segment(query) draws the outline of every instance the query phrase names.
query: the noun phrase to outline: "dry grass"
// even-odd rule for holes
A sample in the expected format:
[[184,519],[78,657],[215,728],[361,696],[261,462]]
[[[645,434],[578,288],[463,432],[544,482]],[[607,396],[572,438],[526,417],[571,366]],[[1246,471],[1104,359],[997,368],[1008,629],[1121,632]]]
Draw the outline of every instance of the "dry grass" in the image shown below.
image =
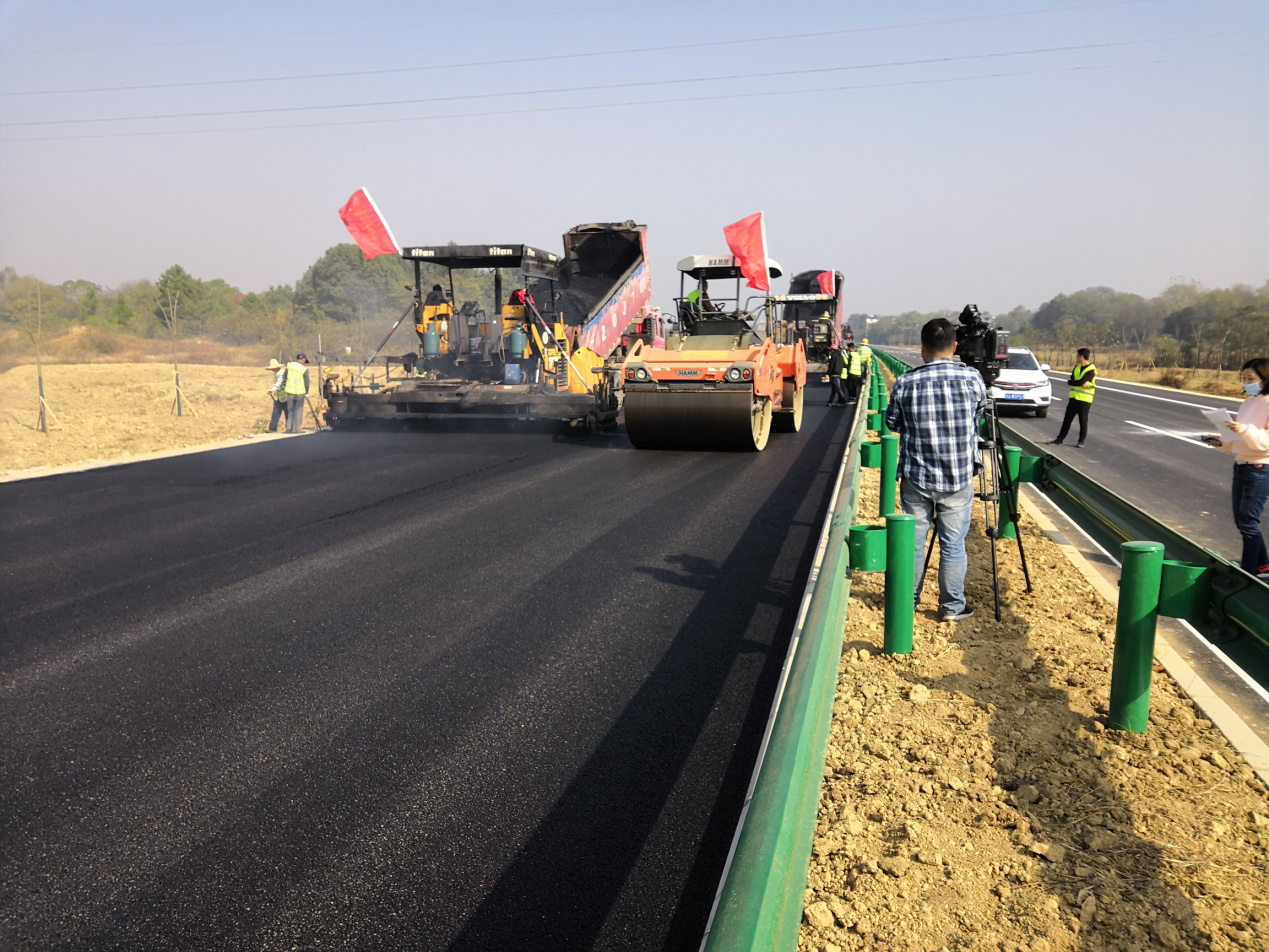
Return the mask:
[[[170,338],[145,338],[102,327],[77,326],[62,334],[42,341],[42,359],[48,364],[151,363],[171,364],[172,346]],[[225,366],[253,366],[259,362],[262,353],[268,358],[272,350],[262,345],[233,345],[197,338],[190,338],[177,341],[177,363]],[[0,333],[0,372],[23,364],[34,363],[34,349],[28,337],[14,327]]]
[[[257,353],[251,365],[223,366],[190,362],[181,366],[182,416],[174,414],[175,382],[171,366],[158,362],[45,364],[44,390],[51,415],[47,434],[37,429],[40,408],[36,368],[26,363],[0,374],[0,472],[9,475],[50,467],[102,461],[114,461],[233,440],[249,440],[266,434],[272,403],[267,391],[275,376],[263,367],[267,357]],[[315,367],[311,373],[312,407],[323,412]],[[312,414],[305,413],[305,429],[316,427]]]
[[[1094,353],[1094,360],[1102,377],[1132,383],[1141,383],[1212,395],[1238,397],[1244,396],[1239,372],[1230,370],[1194,369],[1175,367],[1155,367],[1143,362],[1141,356],[1133,352],[1113,350]],[[1033,350],[1040,361],[1051,364],[1054,370],[1060,372],[1068,370],[1073,362],[1073,355],[1043,347]]]

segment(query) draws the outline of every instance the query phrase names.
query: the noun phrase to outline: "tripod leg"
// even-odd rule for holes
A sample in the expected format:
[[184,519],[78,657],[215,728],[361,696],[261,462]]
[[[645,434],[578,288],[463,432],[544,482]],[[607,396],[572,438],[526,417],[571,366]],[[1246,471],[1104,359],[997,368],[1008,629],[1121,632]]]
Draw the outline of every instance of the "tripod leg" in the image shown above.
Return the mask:
[[[1017,501],[1018,488],[1006,466],[1001,470],[1004,482],[1004,499],[1006,503],[1008,517],[1014,528],[1014,533],[1018,546],[1020,561],[1025,583],[1025,589],[1029,594],[1032,590],[1032,586],[1027,565],[1023,540],[1019,524],[1019,509]],[[994,436],[997,447],[1003,447],[1003,438],[998,417],[993,417],[994,431]]]
[[925,581],[928,576],[928,572],[934,547],[937,537],[937,521],[933,521],[931,525],[930,537],[924,561],[924,566],[921,576],[921,586],[914,593],[914,600],[919,603],[920,597],[924,588]]
[[990,458],[991,473],[989,477],[986,459],[980,472],[980,485],[984,509],[985,531],[990,541],[994,604],[994,616],[997,621],[1001,620],[997,545],[999,511],[1000,467],[1003,462],[996,437],[998,424],[994,414],[994,404],[989,400],[986,413],[988,438],[980,443],[980,448],[987,450]]

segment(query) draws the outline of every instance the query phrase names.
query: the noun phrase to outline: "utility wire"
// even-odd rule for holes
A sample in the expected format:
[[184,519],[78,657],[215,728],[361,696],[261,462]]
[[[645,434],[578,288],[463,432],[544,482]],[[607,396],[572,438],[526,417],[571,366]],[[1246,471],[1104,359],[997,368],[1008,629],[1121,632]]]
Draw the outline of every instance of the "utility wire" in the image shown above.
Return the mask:
[[1233,35],[1242,36],[1262,30],[1142,40],[1132,40],[916,59],[807,69],[741,73],[672,79],[645,80],[634,82],[504,91],[449,96],[298,106],[68,119],[32,120],[0,123],[0,127],[22,127],[72,125],[193,118],[204,118],[321,111],[491,99],[533,95],[587,92],[806,75],[928,65],[1044,54],[1128,47],[1186,39],[1202,39]]
[[[1161,58],[1127,63],[1090,65],[1006,72],[995,72],[958,77],[906,80],[879,83],[810,87],[799,89],[724,94],[556,106],[541,106],[472,112],[289,124],[282,126],[247,126],[212,129],[161,130],[118,133],[88,133],[80,135],[5,138],[7,143],[32,142],[56,142],[93,139],[109,139],[185,135],[202,135],[239,132],[278,132],[307,129],[409,123],[453,119],[568,112],[586,110],[765,98],[823,93],[937,85],[987,80],[1207,61],[1208,56]],[[1237,55],[1269,55],[1267,49],[1245,51]]]
[[[69,53],[100,52],[135,49],[149,49],[222,43],[240,43],[244,41],[302,39],[315,37],[346,36],[359,33],[400,32],[401,27],[365,27],[349,29],[217,37],[137,43],[113,44],[105,46],[5,51],[11,54],[34,55],[45,55]],[[578,6],[549,9],[534,8],[526,12],[473,17],[453,20],[427,20],[426,27],[446,26],[490,22],[504,22],[511,19],[542,19],[560,14],[581,12],[592,13],[615,9],[624,11],[628,10],[628,0],[624,2],[601,5],[591,2]],[[689,0],[641,0],[642,7],[685,3]]]
[[[1156,2],[1160,0],[1116,0],[1109,2],[1042,8],[873,26],[811,31],[778,35],[572,53],[502,59],[350,71],[245,78],[11,92],[0,92],[0,97],[39,96],[189,88],[389,75],[495,66],[517,65],[623,55],[692,50],[810,39],[931,26],[938,26],[1088,9],[1096,9]],[[296,34],[300,37],[325,34]]]

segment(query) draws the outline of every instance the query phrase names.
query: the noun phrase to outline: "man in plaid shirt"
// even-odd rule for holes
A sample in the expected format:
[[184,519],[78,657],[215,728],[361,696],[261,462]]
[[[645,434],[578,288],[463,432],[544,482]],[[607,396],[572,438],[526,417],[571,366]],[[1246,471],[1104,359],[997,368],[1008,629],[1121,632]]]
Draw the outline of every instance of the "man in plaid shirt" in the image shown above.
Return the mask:
[[886,416],[887,427],[901,436],[898,465],[901,510],[916,517],[915,588],[918,604],[924,581],[924,550],[932,522],[939,538],[939,604],[943,621],[958,621],[974,614],[965,599],[964,585],[967,563],[965,547],[974,496],[973,478],[980,463],[978,423],[987,405],[987,392],[982,376],[970,366],[952,357],[956,349],[956,327],[941,317],[925,324],[921,332],[921,351],[925,364],[897,378],[892,390]]

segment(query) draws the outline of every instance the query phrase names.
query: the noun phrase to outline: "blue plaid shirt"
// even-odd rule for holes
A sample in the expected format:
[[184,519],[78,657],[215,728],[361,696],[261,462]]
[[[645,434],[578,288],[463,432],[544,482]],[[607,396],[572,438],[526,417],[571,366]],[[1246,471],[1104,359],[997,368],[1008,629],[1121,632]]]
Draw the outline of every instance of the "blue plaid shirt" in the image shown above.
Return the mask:
[[963,489],[973,478],[975,465],[978,461],[978,422],[986,406],[987,394],[982,376],[973,368],[954,358],[938,358],[896,378],[886,413],[886,425],[895,433],[901,434],[897,476],[910,480],[927,492],[948,493]]

